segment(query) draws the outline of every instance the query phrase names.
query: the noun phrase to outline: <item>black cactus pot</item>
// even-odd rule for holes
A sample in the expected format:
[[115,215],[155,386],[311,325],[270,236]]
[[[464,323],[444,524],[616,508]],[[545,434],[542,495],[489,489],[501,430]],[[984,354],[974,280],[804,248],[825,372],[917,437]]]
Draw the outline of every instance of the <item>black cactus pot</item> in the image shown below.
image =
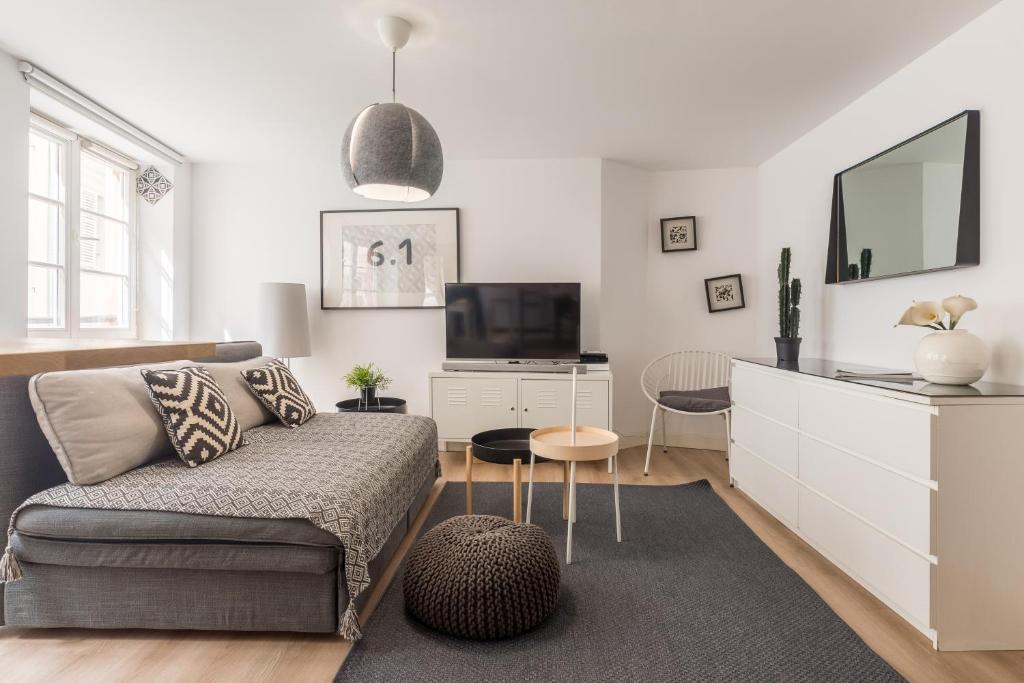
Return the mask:
[[777,360],[782,361],[797,361],[799,357],[801,338],[791,338],[775,337],[775,341],[777,350]]

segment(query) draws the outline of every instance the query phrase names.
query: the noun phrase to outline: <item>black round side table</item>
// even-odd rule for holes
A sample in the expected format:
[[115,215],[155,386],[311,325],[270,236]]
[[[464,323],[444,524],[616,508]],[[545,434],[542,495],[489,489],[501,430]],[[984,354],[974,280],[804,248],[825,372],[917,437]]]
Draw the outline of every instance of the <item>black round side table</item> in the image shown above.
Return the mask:
[[366,403],[358,399],[348,399],[336,403],[337,412],[359,412],[407,414],[407,404],[405,400],[400,398],[386,397],[378,397]]

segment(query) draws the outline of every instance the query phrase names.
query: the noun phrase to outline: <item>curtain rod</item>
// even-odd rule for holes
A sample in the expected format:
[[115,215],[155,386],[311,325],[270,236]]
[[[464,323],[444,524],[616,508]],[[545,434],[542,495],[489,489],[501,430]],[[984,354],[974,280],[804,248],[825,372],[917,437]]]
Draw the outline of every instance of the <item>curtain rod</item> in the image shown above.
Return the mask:
[[18,68],[25,80],[30,86],[62,103],[93,121],[122,136],[168,161],[181,166],[187,160],[184,155],[130,123],[84,95],[26,61],[19,61]]

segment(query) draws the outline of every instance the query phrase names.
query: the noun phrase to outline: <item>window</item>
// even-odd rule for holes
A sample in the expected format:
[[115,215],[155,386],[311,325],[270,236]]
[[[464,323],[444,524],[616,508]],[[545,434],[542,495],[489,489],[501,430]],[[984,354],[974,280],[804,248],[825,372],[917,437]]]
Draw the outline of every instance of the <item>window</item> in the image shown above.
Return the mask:
[[136,250],[134,191],[135,171],[130,163],[120,162],[116,154],[51,124],[34,119],[29,135],[29,207],[28,322],[30,334],[56,336],[135,336]]

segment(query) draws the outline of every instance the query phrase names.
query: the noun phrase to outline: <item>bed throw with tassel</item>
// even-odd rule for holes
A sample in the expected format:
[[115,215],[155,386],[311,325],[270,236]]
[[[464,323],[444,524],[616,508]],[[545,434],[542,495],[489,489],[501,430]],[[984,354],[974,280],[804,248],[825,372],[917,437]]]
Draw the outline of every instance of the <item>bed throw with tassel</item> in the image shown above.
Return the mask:
[[7,547],[0,561],[0,583],[21,579],[21,570],[9,542],[19,510],[32,505],[113,510],[145,510],[246,518],[302,518],[337,537],[344,550],[343,576],[350,600],[346,607],[339,601],[339,635],[357,641],[361,633],[354,600],[371,583],[367,564],[376,556],[413,501],[426,478],[438,472],[436,423],[425,417],[387,414],[321,413],[294,430],[276,423],[246,431],[247,445],[194,469],[175,458],[144,466],[98,484],[83,486],[66,483],[33,495],[14,512],[9,526]]

